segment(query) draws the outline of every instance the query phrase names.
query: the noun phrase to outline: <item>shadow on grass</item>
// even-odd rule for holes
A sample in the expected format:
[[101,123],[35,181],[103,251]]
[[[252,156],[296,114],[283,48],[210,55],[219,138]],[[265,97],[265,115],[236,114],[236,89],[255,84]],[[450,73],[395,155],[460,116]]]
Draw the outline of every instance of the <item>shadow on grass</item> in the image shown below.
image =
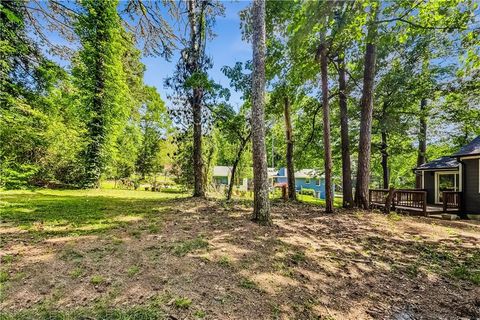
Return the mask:
[[[42,235],[68,235],[73,233],[79,235],[100,233],[121,226],[127,225],[131,222],[147,218],[154,218],[170,208],[175,207],[175,203],[186,201],[186,198],[175,198],[175,194],[164,197],[154,198],[150,194],[146,193],[148,197],[144,198],[140,196],[134,197],[135,191],[131,191],[131,194],[127,193],[113,196],[88,194],[84,195],[73,195],[58,193],[46,193],[38,192],[2,195],[2,200],[0,204],[0,222],[5,226],[13,227]],[[0,224],[0,232],[5,234],[9,232],[2,232]]]

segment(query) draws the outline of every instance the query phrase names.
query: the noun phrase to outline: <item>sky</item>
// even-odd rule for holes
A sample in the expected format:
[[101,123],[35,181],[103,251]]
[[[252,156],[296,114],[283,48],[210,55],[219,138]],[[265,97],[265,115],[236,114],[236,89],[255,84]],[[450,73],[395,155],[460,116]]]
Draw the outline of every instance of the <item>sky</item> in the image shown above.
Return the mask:
[[[224,87],[230,88],[228,78],[224,76],[220,69],[224,66],[233,66],[237,61],[241,62],[245,62],[252,59],[252,53],[251,44],[242,41],[241,36],[239,12],[249,5],[250,1],[242,0],[235,1],[223,1],[225,8],[225,15],[217,17],[213,31],[216,36],[212,39],[207,41],[206,52],[212,59],[213,63],[213,68],[209,70],[209,76],[216,82],[220,84]],[[142,61],[146,67],[144,78],[144,82],[148,85],[156,87],[162,98],[170,107],[171,103],[167,98],[167,90],[164,86],[164,82],[165,78],[172,76],[179,58],[179,53],[175,52],[174,56],[168,61],[161,57],[147,56],[142,57]],[[70,47],[74,50],[78,50],[78,44],[68,42],[55,32],[50,31],[45,25],[45,32],[51,42],[55,44],[66,45]],[[48,57],[62,66],[68,68],[70,61],[66,60],[59,56],[50,53],[47,46],[42,46],[43,50]],[[237,108],[242,104],[241,93],[230,90],[231,96],[229,101],[233,106]]]
[[[213,67],[209,72],[209,76],[216,82],[225,87],[230,88],[228,78],[225,77],[221,71],[222,66],[233,66],[237,61],[244,62],[252,59],[252,53],[251,44],[242,41],[241,37],[239,11],[247,7],[250,1],[224,1],[225,9],[225,17],[217,17],[214,28],[215,38],[207,42],[206,51],[213,61]],[[164,79],[174,73],[175,66],[178,61],[178,52],[169,62],[160,57],[143,57],[142,62],[146,65],[146,70],[144,80],[147,85],[155,86],[163,99],[169,104],[166,95],[167,89],[164,88]],[[230,103],[236,107],[242,103],[241,94],[231,90]]]

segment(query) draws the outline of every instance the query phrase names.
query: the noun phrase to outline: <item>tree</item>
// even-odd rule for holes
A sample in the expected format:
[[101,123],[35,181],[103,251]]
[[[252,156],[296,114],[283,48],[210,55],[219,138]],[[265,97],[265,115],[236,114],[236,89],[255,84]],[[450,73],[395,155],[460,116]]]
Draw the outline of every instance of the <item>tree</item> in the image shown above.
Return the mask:
[[253,220],[259,223],[267,225],[271,224],[269,201],[268,197],[269,191],[267,168],[265,138],[264,106],[265,102],[265,4],[265,0],[254,0],[252,6],[252,23],[253,35],[252,39],[253,53],[252,93],[252,145],[253,161],[254,183],[254,203]]
[[332,160],[330,138],[330,114],[329,101],[328,78],[328,69],[327,46],[324,36],[319,47],[319,57],[321,68],[321,87],[322,97],[323,119],[323,132],[324,154],[325,182],[326,204],[325,209],[326,213],[333,213],[333,200],[332,177]]
[[88,135],[88,144],[85,154],[85,171],[84,186],[92,188],[99,187],[100,178],[105,169],[108,150],[114,140],[112,135],[118,127],[116,127],[125,117],[124,106],[126,87],[123,77],[123,70],[121,62],[122,50],[120,38],[121,23],[117,13],[117,0],[100,1],[82,0],[83,13],[78,18],[77,31],[82,47],[78,55],[78,62],[73,73],[76,77],[81,101],[86,110]]
[[369,209],[368,193],[370,178],[371,139],[372,118],[373,110],[373,105],[374,83],[377,45],[377,29],[376,18],[379,4],[374,2],[370,8],[370,15],[366,41],[366,46],[364,62],[364,66],[363,87],[361,105],[360,135],[359,139],[357,176],[355,198],[356,205],[365,209]]
[[211,28],[215,21],[215,16],[223,13],[223,5],[218,2],[213,2],[206,0],[193,0],[186,3],[187,19],[188,21],[189,39],[184,41],[184,47],[174,75],[166,80],[166,85],[174,90],[178,104],[189,108],[188,110],[182,109],[176,110],[175,115],[180,117],[187,118],[187,122],[192,125],[193,142],[192,149],[194,185],[193,197],[205,197],[205,188],[204,165],[202,155],[202,126],[207,120],[205,114],[208,110],[204,110],[208,99],[212,98],[222,89],[208,78],[207,70],[213,66],[211,60],[205,53],[207,37],[211,32]]
[[353,207],[352,180],[350,150],[349,125],[347,95],[346,72],[346,67],[344,55],[345,55],[344,51],[341,51],[338,56],[338,76],[339,98],[340,119],[341,135],[342,170],[342,183],[343,203],[343,207],[348,208]]
[[158,164],[158,159],[161,148],[161,142],[166,139],[166,135],[168,131],[170,122],[167,113],[165,104],[160,97],[155,88],[151,87],[145,87],[145,101],[140,110],[140,125],[142,137],[139,153],[136,163],[136,169],[143,179],[148,175],[153,173],[157,173],[159,169]]

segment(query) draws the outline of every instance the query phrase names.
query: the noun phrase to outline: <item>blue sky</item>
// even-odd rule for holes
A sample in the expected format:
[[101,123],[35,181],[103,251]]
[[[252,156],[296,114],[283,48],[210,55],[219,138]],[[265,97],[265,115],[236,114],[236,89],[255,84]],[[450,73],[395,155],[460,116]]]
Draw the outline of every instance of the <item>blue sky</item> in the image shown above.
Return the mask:
[[[206,52],[211,57],[214,65],[209,74],[215,81],[225,87],[229,87],[229,80],[223,74],[220,69],[225,65],[232,66],[238,61],[244,62],[252,58],[251,45],[241,40],[240,21],[238,12],[248,6],[249,1],[225,1],[225,17],[217,17],[214,29],[216,36],[213,40],[207,42]],[[163,84],[165,78],[173,74],[174,69],[178,59],[178,53],[169,62],[160,57],[145,57],[141,60],[146,66],[145,78],[145,83],[156,87],[164,100],[166,100],[166,90]],[[241,93],[235,93],[232,89],[230,101],[234,107],[242,103]]]
[[[213,30],[216,35],[216,37],[208,41],[206,49],[207,53],[212,59],[213,63],[213,67],[209,72],[209,76],[216,82],[225,87],[230,88],[228,79],[223,74],[220,69],[225,65],[232,66],[238,61],[244,62],[252,58],[251,44],[242,41],[241,37],[239,12],[249,5],[250,1],[241,0],[239,1],[223,1],[225,8],[225,15],[216,18],[216,23]],[[170,102],[167,99],[167,89],[164,88],[164,79],[173,74],[179,55],[177,51],[169,62],[161,57],[143,56],[142,61],[146,67],[144,80],[147,85],[155,86],[163,99],[171,106]],[[49,30],[45,27],[45,32],[52,43],[70,46],[74,50],[78,49],[78,43],[69,43],[58,34]],[[64,59],[56,55],[50,54],[47,46],[42,46],[48,57],[63,66],[68,68],[70,61]],[[241,93],[237,93],[231,90],[231,94],[230,103],[234,106],[239,106],[242,102]]]

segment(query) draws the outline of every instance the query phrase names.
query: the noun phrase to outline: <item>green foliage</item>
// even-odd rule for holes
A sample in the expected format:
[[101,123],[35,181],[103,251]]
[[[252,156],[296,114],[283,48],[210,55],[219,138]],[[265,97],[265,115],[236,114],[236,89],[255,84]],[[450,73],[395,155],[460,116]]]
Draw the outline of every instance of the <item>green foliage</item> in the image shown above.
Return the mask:
[[313,189],[303,188],[300,190],[300,194],[302,195],[315,196],[315,190]]

